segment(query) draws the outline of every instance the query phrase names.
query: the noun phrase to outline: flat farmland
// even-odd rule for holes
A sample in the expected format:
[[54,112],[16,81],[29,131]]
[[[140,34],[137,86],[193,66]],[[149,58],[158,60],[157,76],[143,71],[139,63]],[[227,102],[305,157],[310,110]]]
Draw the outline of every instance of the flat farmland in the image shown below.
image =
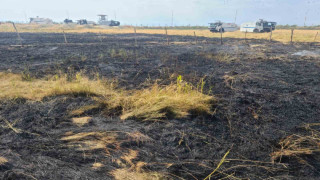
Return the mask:
[[[77,25],[63,25],[59,24],[53,25],[40,25],[20,24],[16,24],[17,28],[20,32],[43,33],[63,33],[61,32],[70,33],[80,33],[115,34],[130,34],[134,33],[134,27],[129,26],[119,27],[108,27],[88,25],[83,26]],[[220,38],[220,33],[212,33],[206,29],[191,29],[187,27],[184,29],[177,29],[168,27],[168,35],[187,36],[194,36],[194,32],[198,37],[216,38]],[[305,30],[295,29],[293,35],[293,42],[320,42],[320,37],[319,30]],[[243,32],[237,31],[235,32],[229,32],[223,33],[223,38],[231,38],[244,39],[245,37],[249,39],[253,39],[270,40],[270,33],[247,33],[247,35]],[[291,42],[291,30],[286,29],[274,30],[271,38],[275,41],[286,43]],[[161,27],[156,28],[152,28],[136,27],[136,32],[142,34],[158,34],[162,35],[165,34],[165,28]],[[0,32],[15,32],[15,30],[11,24],[1,24]]]
[[[22,44],[8,24],[3,24],[0,36],[0,178],[5,179],[183,179],[266,179],[318,179],[320,175],[320,156],[319,151],[320,137],[320,60],[319,41],[313,41],[316,31],[301,32],[297,30],[296,42],[289,44],[290,32],[283,30],[275,31],[273,41],[268,41],[268,34],[248,34],[246,41],[242,38],[243,34],[239,32],[223,34],[223,45],[220,44],[220,34],[212,34],[204,30],[168,30],[168,36],[164,35],[164,30],[137,29],[137,34],[133,34],[133,29],[92,29],[86,28],[75,30],[57,27],[43,30],[18,26],[22,40]],[[66,43],[63,33],[58,33],[57,28],[65,31]],[[193,35],[196,31],[197,40]]]

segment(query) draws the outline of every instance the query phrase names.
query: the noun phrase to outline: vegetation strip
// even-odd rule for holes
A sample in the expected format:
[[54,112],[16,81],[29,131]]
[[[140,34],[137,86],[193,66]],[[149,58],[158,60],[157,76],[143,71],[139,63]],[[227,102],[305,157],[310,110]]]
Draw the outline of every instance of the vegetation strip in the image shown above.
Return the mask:
[[[69,25],[68,26],[62,25],[47,25],[26,24],[28,25],[20,24],[16,24],[17,28],[19,29],[20,33],[55,33],[59,32],[62,33],[88,33],[111,34],[131,34],[135,32],[135,28],[137,34],[165,34],[166,30],[162,27],[152,28],[148,28],[142,27],[136,28],[129,26],[107,29],[96,26],[91,26]],[[197,37],[220,38],[220,33],[211,33],[207,28],[201,29],[193,27],[189,27],[184,29],[179,29],[178,27],[173,29],[167,29],[168,36],[169,35],[190,36],[194,36],[194,33],[196,33]],[[319,30],[318,31],[318,27],[311,29],[307,29],[299,28],[295,30],[294,42],[320,42],[320,39],[315,40],[315,36]],[[231,38],[244,39],[246,34],[246,39],[269,39],[269,33],[244,33],[245,32],[236,31],[234,32],[225,32],[223,35],[224,38]],[[272,32],[272,40],[277,41],[289,43],[291,38],[291,28],[298,28],[296,27],[288,27],[288,29],[278,29]],[[2,24],[1,27],[0,32],[15,32],[15,31],[11,24],[7,23],[8,24]]]
[[93,97],[102,104],[107,114],[114,112],[123,120],[130,118],[144,120],[157,120],[167,118],[185,118],[192,114],[195,115],[212,114],[211,110],[214,97],[203,94],[201,87],[195,88],[189,84],[183,81],[181,75],[178,79],[177,83],[162,87],[156,84],[149,88],[141,90],[131,91],[116,89],[112,83],[106,80],[96,79],[92,80],[78,73],[71,79],[66,75],[58,75],[45,79],[40,79],[24,78],[24,75],[0,73],[0,81],[1,79],[0,89],[1,93],[0,98],[10,99],[15,98],[23,98],[31,100],[40,101],[45,97],[62,95],[83,96]]

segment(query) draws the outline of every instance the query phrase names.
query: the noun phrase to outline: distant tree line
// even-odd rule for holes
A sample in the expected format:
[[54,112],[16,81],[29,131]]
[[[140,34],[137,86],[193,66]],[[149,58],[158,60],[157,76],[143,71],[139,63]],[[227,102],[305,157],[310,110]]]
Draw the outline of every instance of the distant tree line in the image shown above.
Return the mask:
[[165,28],[170,29],[188,30],[189,29],[208,29],[208,26],[136,26],[137,29],[161,29]]
[[[320,29],[320,25],[312,26],[307,26],[289,25],[278,25],[277,24],[276,29],[293,29],[310,30],[318,30]],[[182,29],[180,30],[186,29],[184,30],[191,29],[199,29],[203,30],[208,29],[208,26],[168,26],[165,28],[169,29]],[[138,28],[145,29],[159,29],[164,28],[166,27],[164,26],[138,26],[135,28],[140,29]],[[240,25],[239,26],[240,28]]]
[[312,26],[306,26],[290,25],[278,25],[277,24],[276,29],[294,29],[309,30],[318,30],[320,29],[320,25]]

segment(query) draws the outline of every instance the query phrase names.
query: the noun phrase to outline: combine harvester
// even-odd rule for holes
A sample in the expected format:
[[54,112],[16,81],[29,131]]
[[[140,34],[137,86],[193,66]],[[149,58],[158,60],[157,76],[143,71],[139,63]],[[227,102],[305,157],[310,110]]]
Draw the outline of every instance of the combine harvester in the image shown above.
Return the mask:
[[224,23],[219,21],[215,23],[208,23],[210,24],[209,29],[212,32],[233,32],[238,30],[238,26],[234,23]]
[[274,22],[265,21],[261,19],[260,20],[256,22],[252,22],[244,23],[241,25],[240,31],[243,32],[253,32],[258,33],[269,32],[275,30],[276,24],[278,23]]

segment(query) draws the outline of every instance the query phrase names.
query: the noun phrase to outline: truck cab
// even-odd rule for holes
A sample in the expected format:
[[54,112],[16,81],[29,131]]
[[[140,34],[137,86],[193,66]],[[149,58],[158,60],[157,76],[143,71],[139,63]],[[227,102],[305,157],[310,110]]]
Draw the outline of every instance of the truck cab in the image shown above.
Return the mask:
[[233,32],[238,30],[239,29],[237,25],[234,23],[226,23],[219,21],[214,23],[209,23],[209,30],[212,32],[223,32],[221,33],[228,32]]
[[85,25],[89,23],[88,22],[86,19],[79,19],[81,20],[77,20],[77,24],[81,25]]
[[209,30],[212,32],[220,32],[220,29],[223,33],[224,31],[224,30],[222,26],[222,23],[221,22],[218,22],[214,23],[209,23]]
[[269,32],[275,30],[275,27],[277,23],[275,22],[263,21],[265,20],[260,19],[260,20],[256,22],[256,30],[255,28],[254,32]]

